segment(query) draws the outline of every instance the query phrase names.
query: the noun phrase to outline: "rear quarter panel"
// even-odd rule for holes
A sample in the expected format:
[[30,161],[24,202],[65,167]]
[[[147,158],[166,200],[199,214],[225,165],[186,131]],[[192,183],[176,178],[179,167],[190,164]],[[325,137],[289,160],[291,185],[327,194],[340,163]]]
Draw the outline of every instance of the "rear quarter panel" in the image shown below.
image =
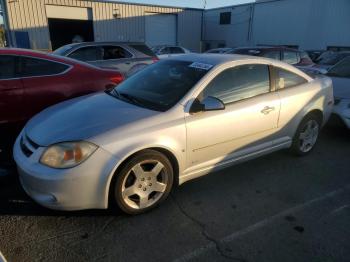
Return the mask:
[[292,139],[302,119],[310,112],[314,110],[320,110],[323,114],[323,126],[327,121],[332,111],[333,97],[332,84],[329,78],[320,79],[318,78],[299,86],[284,89],[278,91],[281,101],[281,106],[278,127],[281,132],[281,137],[289,138]]

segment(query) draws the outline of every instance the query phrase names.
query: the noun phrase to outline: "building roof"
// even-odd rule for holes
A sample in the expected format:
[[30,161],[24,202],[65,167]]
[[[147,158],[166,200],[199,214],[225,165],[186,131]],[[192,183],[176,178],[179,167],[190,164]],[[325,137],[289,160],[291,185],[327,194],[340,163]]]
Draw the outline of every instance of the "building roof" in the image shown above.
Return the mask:
[[[111,0],[90,0],[88,1],[95,2],[102,2],[113,3],[129,5],[138,5],[154,7],[172,8],[184,9],[189,10],[196,10],[201,11],[205,9],[201,8],[194,8],[178,6],[172,6],[164,5],[152,4],[137,2],[126,2],[115,0],[117,1]],[[89,0],[85,0],[87,1]]]

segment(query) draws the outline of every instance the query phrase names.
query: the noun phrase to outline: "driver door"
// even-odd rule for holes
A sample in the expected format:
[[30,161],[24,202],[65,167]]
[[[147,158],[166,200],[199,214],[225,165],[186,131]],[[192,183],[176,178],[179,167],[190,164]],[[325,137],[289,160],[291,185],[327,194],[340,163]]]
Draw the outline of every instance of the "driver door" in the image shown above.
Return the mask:
[[280,105],[279,95],[271,90],[269,69],[269,65],[259,64],[246,64],[226,69],[217,75],[204,89],[198,98],[201,102],[205,97],[212,96],[218,98],[226,105],[224,110],[202,112],[186,115],[187,141],[187,172],[197,172],[204,169],[208,169],[214,165],[222,162],[229,161],[237,157],[251,153],[257,150],[272,146],[273,135],[277,128]]

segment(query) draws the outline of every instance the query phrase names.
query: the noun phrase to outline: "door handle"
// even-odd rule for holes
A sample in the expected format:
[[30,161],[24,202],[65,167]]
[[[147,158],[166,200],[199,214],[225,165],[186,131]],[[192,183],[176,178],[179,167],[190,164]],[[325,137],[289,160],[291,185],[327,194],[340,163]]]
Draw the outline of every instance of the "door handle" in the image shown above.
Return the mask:
[[261,114],[262,113],[266,115],[270,113],[270,112],[275,110],[275,107],[272,107],[266,106],[261,110]]

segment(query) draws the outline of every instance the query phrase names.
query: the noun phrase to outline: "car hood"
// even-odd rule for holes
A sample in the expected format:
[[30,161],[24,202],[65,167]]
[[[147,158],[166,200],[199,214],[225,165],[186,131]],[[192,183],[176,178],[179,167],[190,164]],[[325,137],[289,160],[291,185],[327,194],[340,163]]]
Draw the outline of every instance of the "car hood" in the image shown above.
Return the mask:
[[92,137],[96,136],[117,128],[125,126],[139,120],[148,118],[160,113],[153,111],[124,102],[105,93],[94,94],[66,101],[51,107],[43,111],[31,119],[25,127],[25,131],[29,138],[41,146],[47,146],[55,143],[67,141],[87,140]]
[[331,77],[333,82],[333,89],[334,97],[337,98],[350,99],[350,78]]

